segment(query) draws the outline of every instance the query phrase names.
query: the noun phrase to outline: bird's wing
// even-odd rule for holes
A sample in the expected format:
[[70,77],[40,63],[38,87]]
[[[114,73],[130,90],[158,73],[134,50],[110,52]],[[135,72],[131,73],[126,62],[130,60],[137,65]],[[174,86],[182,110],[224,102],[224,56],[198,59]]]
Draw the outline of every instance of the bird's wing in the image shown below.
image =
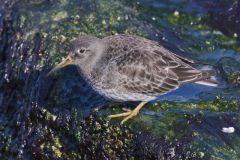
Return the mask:
[[[110,69],[108,69],[109,75],[112,74],[117,76],[113,77],[118,80],[118,87],[124,88],[129,92],[138,93],[142,93],[152,95],[159,95],[178,88],[180,84],[188,82],[193,82],[201,76],[201,71],[197,70],[185,63],[175,55],[166,49],[158,45],[157,43],[143,38],[137,37],[132,38],[127,36],[128,37],[117,37],[117,40],[111,41],[108,52],[109,52],[112,58],[107,66],[110,67],[118,69],[113,71]],[[110,46],[114,46],[113,48],[118,51],[113,52]],[[113,56],[111,55],[112,53],[116,54]]]

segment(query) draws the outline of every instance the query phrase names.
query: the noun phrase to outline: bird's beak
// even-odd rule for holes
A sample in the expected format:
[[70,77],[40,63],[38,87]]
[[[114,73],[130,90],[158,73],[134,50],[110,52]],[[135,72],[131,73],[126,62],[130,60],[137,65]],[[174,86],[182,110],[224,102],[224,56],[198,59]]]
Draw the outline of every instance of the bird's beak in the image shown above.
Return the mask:
[[70,64],[72,64],[73,61],[71,57],[69,56],[67,56],[64,60],[52,69],[47,75],[48,77],[50,75],[56,71]]

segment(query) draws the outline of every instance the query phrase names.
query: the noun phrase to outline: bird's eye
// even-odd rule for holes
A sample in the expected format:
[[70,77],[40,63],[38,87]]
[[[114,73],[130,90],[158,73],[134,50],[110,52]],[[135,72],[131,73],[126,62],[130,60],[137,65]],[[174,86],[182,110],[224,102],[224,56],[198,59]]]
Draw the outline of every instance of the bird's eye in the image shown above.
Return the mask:
[[84,53],[85,51],[84,47],[83,49],[82,47],[79,51],[79,53]]
[[84,48],[80,48],[76,50],[75,53],[75,57],[80,57],[78,58],[83,57],[83,55],[86,51],[86,49]]

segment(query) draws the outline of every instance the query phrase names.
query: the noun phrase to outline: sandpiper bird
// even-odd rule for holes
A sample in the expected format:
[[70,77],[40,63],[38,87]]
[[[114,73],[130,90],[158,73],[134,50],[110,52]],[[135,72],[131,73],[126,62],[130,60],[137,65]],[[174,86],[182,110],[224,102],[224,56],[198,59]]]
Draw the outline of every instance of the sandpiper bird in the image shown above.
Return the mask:
[[126,35],[113,35],[101,39],[91,36],[79,36],[75,41],[67,58],[50,71],[48,75],[52,74],[55,71],[69,64],[74,64],[78,66],[80,72],[89,84],[100,94],[114,101],[139,101],[141,102],[134,110],[119,114],[112,115],[108,116],[112,118],[119,117],[125,117],[121,123],[125,122],[132,117],[137,115],[140,109],[148,102],[154,100],[161,95],[177,89],[178,87],[187,83],[196,82],[211,85],[216,85],[216,81],[209,80],[211,76],[215,76],[216,72],[215,70],[199,70],[191,66],[194,62],[175,54],[162,46],[161,44],[138,36]]

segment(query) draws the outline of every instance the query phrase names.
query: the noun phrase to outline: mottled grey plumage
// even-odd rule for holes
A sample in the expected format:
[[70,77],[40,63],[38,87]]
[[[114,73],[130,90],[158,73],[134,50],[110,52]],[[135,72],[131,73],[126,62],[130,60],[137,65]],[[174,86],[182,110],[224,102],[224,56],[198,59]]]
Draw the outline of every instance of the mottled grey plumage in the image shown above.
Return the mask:
[[73,44],[71,52],[67,58],[48,73],[48,75],[68,64],[74,64],[78,66],[80,72],[90,85],[99,93],[110,99],[117,101],[143,101],[132,111],[128,111],[124,113],[108,116],[112,118],[126,116],[121,123],[125,122],[132,117],[137,115],[139,111],[147,102],[155,99],[159,96],[168,92],[176,89],[181,85],[186,83],[202,81],[217,73],[213,70],[203,71],[195,69],[191,66],[192,62],[171,52],[159,44],[159,43],[136,36],[126,35],[114,35],[101,39],[90,36],[79,36]]
[[78,65],[81,72],[97,92],[111,99],[118,101],[149,101],[154,99],[161,95],[173,90],[177,89],[180,85],[191,82],[194,82],[206,79],[215,74],[215,71],[200,71],[189,65],[194,62],[192,62],[169,51],[158,43],[141,37],[129,35],[115,35],[99,39],[95,37],[87,36],[79,36],[74,43],[70,56],[72,57],[74,64]]

